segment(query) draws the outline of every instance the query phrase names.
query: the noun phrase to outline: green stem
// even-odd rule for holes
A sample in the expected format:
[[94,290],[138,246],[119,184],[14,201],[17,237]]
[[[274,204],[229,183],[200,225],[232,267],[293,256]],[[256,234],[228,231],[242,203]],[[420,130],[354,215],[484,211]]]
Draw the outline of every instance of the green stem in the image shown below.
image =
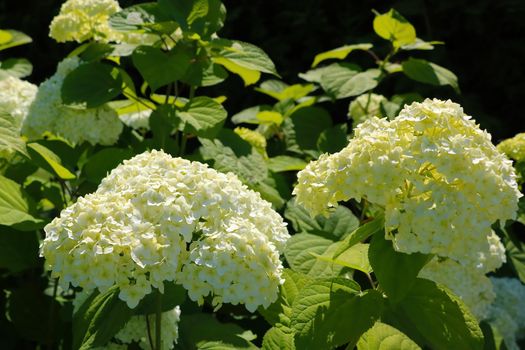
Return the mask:
[[146,321],[147,331],[148,339],[150,346],[151,349],[154,350],[154,346],[152,337],[151,332],[151,328],[149,320],[149,315],[145,315]]
[[189,98],[190,100],[194,97],[196,88],[194,87],[196,86],[191,85],[190,87],[189,94]]
[[162,295],[159,291],[157,294],[157,300],[156,319],[155,324],[156,328],[155,331],[156,331],[155,335],[156,347],[154,347],[158,350],[161,350],[161,332],[162,312]]

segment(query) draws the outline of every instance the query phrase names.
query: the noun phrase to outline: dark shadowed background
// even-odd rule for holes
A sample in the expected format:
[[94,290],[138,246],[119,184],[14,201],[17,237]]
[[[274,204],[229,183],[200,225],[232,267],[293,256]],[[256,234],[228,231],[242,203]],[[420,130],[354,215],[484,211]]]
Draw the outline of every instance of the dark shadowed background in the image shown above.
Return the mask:
[[[525,105],[525,0],[478,1],[458,0],[427,1],[423,0],[377,1],[265,0],[230,0],[224,2],[228,10],[226,25],[219,33],[222,37],[247,41],[264,49],[273,60],[284,80],[289,83],[300,82],[297,74],[308,69],[316,53],[351,43],[371,41],[378,44],[378,50],[386,49],[385,43],[375,36],[372,31],[373,9],[383,12],[393,7],[415,25],[418,36],[426,40],[442,40],[447,44],[429,52],[411,52],[416,56],[428,59],[451,70],[458,76],[462,95],[457,96],[450,87],[431,87],[420,85],[399,76],[390,78],[379,86],[378,91],[387,94],[416,90],[426,97],[450,98],[462,104],[467,112],[492,133],[495,142],[525,130],[522,102]],[[19,1],[15,0],[0,0],[0,28],[16,29],[28,34],[35,40],[32,44],[2,52],[3,56],[28,58],[34,64],[34,71],[29,80],[37,84],[53,73],[57,64],[76,44],[58,44],[48,37],[48,26],[53,16],[57,14],[62,0]],[[255,103],[270,102],[251,88],[244,89],[241,80],[235,77],[216,87],[210,93],[229,96],[226,107],[231,115]],[[348,101],[344,100],[329,107],[335,118],[345,118]],[[364,53],[353,53],[349,60],[370,62],[370,58]],[[120,0],[122,7],[144,1]]]

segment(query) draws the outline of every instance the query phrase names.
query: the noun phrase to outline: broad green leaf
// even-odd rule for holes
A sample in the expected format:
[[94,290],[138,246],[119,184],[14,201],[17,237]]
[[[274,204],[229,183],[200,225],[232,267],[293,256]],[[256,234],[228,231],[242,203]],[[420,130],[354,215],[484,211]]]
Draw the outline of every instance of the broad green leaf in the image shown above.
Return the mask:
[[239,41],[234,41],[222,39],[219,39],[212,42],[213,43],[219,45],[221,48],[220,52],[214,56],[214,58],[221,57],[226,59],[238,65],[247,69],[271,74],[278,76],[277,72],[273,63],[266,53],[255,45]]
[[41,144],[34,142],[27,144],[27,149],[30,156],[33,161],[38,165],[44,169],[49,171],[64,180],[69,180],[77,178],[72,172],[62,165],[61,159],[53,152]]
[[387,324],[379,322],[376,322],[372,328],[371,328],[362,335],[357,344],[357,349],[360,350],[422,350],[414,341],[397,329]]
[[402,63],[403,73],[410,78],[416,81],[436,86],[445,85],[450,85],[455,91],[459,93],[459,88],[457,76],[450,71],[440,66],[422,59],[410,58]]
[[[386,321],[394,326],[422,346],[437,350],[460,349],[483,349],[483,334],[476,319],[458,297],[454,295],[446,288],[428,280],[418,278],[401,303],[397,304],[385,317]],[[401,275],[398,270],[397,276]]]
[[342,266],[320,260],[315,256],[331,254],[331,250],[333,246],[334,241],[317,235],[306,233],[300,233],[294,235],[288,240],[284,254],[289,265],[294,271],[306,274],[315,277],[328,277],[337,276],[342,269]]
[[347,133],[347,124],[339,124],[334,126],[323,131],[320,135],[317,141],[317,146],[320,151],[324,153],[334,153],[338,152],[344,148],[348,144]]
[[260,105],[245,109],[234,115],[233,115],[231,119],[233,123],[238,124],[243,123],[256,124],[260,124],[260,120],[257,119],[257,114],[261,111],[268,111],[272,110],[272,107],[268,105]]
[[163,52],[160,48],[156,48],[148,46],[139,46],[133,51],[132,58],[133,63],[150,87],[154,91],[163,86],[174,82],[183,78],[190,65],[190,62],[192,58],[190,52],[183,48],[179,49],[177,45],[171,52]]
[[186,298],[186,290],[182,286],[177,284],[174,282],[164,282],[164,289],[163,293],[156,289],[155,289],[144,297],[133,311],[133,315],[141,315],[154,314],[157,309],[158,300],[160,295],[161,308],[162,312],[173,310],[178,305],[182,305]]
[[300,291],[293,304],[292,311],[292,327],[295,332],[295,341],[298,349],[331,349],[348,343],[355,344],[363,333],[371,327],[382,314],[384,306],[384,299],[378,291],[372,290],[362,293],[358,284],[351,280],[340,278],[317,280],[306,286]]
[[96,62],[82,64],[78,67],[68,74],[64,80],[61,89],[62,99],[65,104],[80,105],[86,108],[92,108],[97,107],[109,101],[119,95],[122,90],[122,78],[118,69],[108,64]]
[[401,46],[401,49],[406,50],[432,50],[434,49],[434,45],[444,44],[444,42],[439,41],[435,41],[427,42],[419,38],[416,38],[416,41],[410,44],[404,45]]
[[356,217],[357,225],[356,229],[346,236],[339,246],[337,250],[333,253],[333,258],[337,258],[342,254],[348,249],[361,242],[373,235],[384,230],[384,220],[383,216],[378,216],[371,221],[359,226],[359,222]]
[[214,57],[213,60],[214,63],[221,65],[229,71],[240,76],[244,82],[245,86],[251,85],[255,83],[260,79],[261,73],[257,70],[246,68],[227,58],[221,57]]
[[480,322],[480,327],[483,333],[484,337],[484,344],[485,342],[484,350],[506,350],[510,349],[506,345],[503,337],[498,329],[490,323],[486,321]]
[[272,97],[280,101],[289,99],[296,100],[300,99],[306,96],[311,92],[315,90],[315,86],[312,84],[296,84],[289,86],[281,81],[275,80],[269,80],[264,82],[257,88],[255,90],[262,93]]
[[14,228],[23,230],[27,229],[31,230],[38,224],[43,221],[34,217],[30,213],[30,206],[25,198],[25,194],[22,190],[20,185],[5,177],[0,175],[0,225],[13,226]]
[[263,338],[262,347],[263,350],[295,350],[294,337],[293,330],[282,327],[271,327],[265,334]]
[[195,87],[215,85],[225,80],[228,76],[227,71],[220,65],[210,60],[205,51],[204,51],[197,57],[190,61],[190,65],[185,74],[181,79],[181,81]]
[[193,314],[182,314],[179,326],[179,337],[178,342],[175,346],[175,349],[216,350],[252,349],[254,350],[258,348],[244,337],[245,330],[233,323],[220,323],[212,314],[197,313]]
[[284,215],[285,218],[291,222],[293,229],[297,232],[306,232],[332,238],[335,240],[342,238],[351,233],[359,227],[359,221],[347,207],[339,206],[327,217],[320,215],[313,217],[301,206],[295,203],[295,199],[288,202]]
[[182,110],[177,112],[176,115],[181,119],[184,132],[193,133],[200,137],[212,138],[218,133],[224,122],[227,116],[227,112],[222,105],[209,97],[201,96],[191,99],[184,107]]
[[391,241],[385,239],[382,231],[378,231],[373,237],[370,245],[369,254],[370,263],[379,282],[379,286],[387,295],[390,301],[394,303],[400,302],[409,292],[416,281],[416,277],[425,264],[430,260],[431,256],[425,254],[417,253],[407,254],[395,251]]
[[260,124],[274,124],[278,126],[281,125],[284,119],[282,114],[278,112],[274,111],[261,111],[257,113],[256,117],[260,122]]
[[357,50],[367,50],[372,49],[373,45],[369,43],[363,43],[361,44],[347,45],[321,53],[316,55],[312,64],[312,67],[316,67],[320,63],[325,60],[330,59],[337,59],[341,60],[346,58],[352,51]]
[[306,72],[299,74],[299,77],[309,82],[316,83],[320,84],[322,79],[323,75],[331,71],[335,71],[340,70],[343,68],[349,69],[357,72],[362,71],[360,67],[354,64],[346,63],[334,63],[327,66],[319,68],[309,70]]
[[411,44],[416,41],[416,32],[414,27],[400,14],[396,10],[392,9],[388,12],[383,14],[377,14],[373,22],[373,27],[376,34],[385,39],[391,41],[395,48],[398,48],[404,45]]
[[6,44],[7,43],[11,41],[13,37],[8,31],[4,30],[0,30],[0,45]]
[[[260,181],[254,184],[250,184],[249,187],[253,190],[258,191],[261,197],[265,200],[271,203],[274,209],[278,210],[283,207],[286,203],[287,199],[289,199],[291,190],[287,185],[286,180],[280,178],[280,174],[275,173],[267,172],[268,176]],[[286,187],[285,189],[281,188],[283,183]]]
[[102,179],[107,176],[110,171],[120,164],[123,160],[131,158],[133,156],[133,152],[129,149],[109,147],[110,148],[105,148],[91,156],[84,165],[82,169],[82,177],[87,179],[90,183],[99,184]]
[[204,160],[212,161],[214,169],[224,172],[233,172],[247,185],[252,186],[261,182],[268,176],[268,170],[263,156],[246,141],[229,129],[221,129],[217,136],[214,140],[199,138],[202,145],[200,152]]
[[[368,274],[372,272],[372,268],[370,265],[368,255],[369,245],[367,244],[357,243],[357,244],[347,249],[341,254],[336,258],[332,258],[333,254],[330,252],[329,254],[319,255],[312,253],[317,259],[327,262],[351,268],[352,269],[358,270]],[[338,247],[339,243],[340,242],[336,242],[333,246]]]
[[302,159],[288,156],[284,155],[273,157],[268,159],[268,167],[271,171],[275,172],[298,171],[303,169],[308,164]]
[[[14,30],[8,29],[6,30],[1,30],[2,34],[3,32],[4,39],[0,44],[0,51],[13,47],[22,45],[27,44],[32,42],[32,39],[27,35],[21,32]],[[8,36],[10,36],[9,40],[7,42]]]
[[363,72],[360,72],[348,67],[342,66],[333,66],[331,69],[324,72],[321,78],[321,85],[326,92],[335,98],[340,99],[353,96],[357,96],[375,88],[378,84],[381,73],[380,69],[369,69]]
[[24,141],[20,135],[22,120],[4,112],[5,111],[0,111],[0,159],[4,156],[9,156],[14,150],[22,154],[27,155],[26,145]]
[[133,311],[123,301],[118,298],[119,290],[117,286],[113,286],[103,293],[96,291],[91,294],[83,303],[73,316],[73,349],[87,350],[97,346],[104,346],[126,323],[131,318]]
[[290,117],[285,119],[282,125],[282,129],[285,136],[286,145],[288,150],[295,153],[302,154],[309,153],[306,151],[314,151],[314,153],[318,153],[317,148],[317,141],[322,132],[326,129],[332,127],[332,120],[329,114],[325,109],[318,107],[305,107],[294,112]]
[[155,109],[150,116],[149,123],[150,128],[153,134],[153,138],[150,143],[153,148],[162,149],[171,154],[179,154],[179,145],[171,137],[173,131],[177,129],[181,123],[181,119],[177,114],[175,107],[168,102],[168,104],[162,104]]
[[40,266],[41,262],[39,258],[39,237],[35,231],[26,232],[18,231],[8,227],[0,225],[0,269],[6,269],[12,273],[16,273],[30,268],[34,268]]
[[23,58],[11,58],[0,62],[0,76],[5,75],[13,76],[19,78],[23,78],[31,75],[33,68],[32,64],[27,59]]
[[[109,23],[113,29],[126,32],[129,31],[137,31],[143,29],[149,32],[172,34],[179,26],[178,24],[169,21],[169,17],[160,9],[158,4],[153,2],[148,2],[131,6],[111,15],[109,19]],[[163,31],[159,24],[169,24],[169,30]]]

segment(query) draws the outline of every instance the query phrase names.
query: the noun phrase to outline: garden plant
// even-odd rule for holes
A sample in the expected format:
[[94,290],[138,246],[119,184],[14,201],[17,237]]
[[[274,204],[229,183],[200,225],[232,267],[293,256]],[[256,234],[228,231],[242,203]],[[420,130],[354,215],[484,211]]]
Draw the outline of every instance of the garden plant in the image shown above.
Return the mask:
[[[270,57],[258,45],[221,36],[227,13],[221,0],[161,0],[121,7],[116,0],[66,0],[49,23],[49,36],[59,45],[74,47],[58,64],[54,73],[37,86],[28,81],[33,68],[29,59],[10,57],[11,47],[32,45],[32,39],[15,28],[0,29],[0,259],[2,349],[360,349],[518,349],[525,344],[525,249],[524,245],[525,201],[521,191],[525,172],[525,133],[497,144],[461,104],[427,93],[433,89],[449,89],[456,97],[462,93],[456,74],[419,54],[447,44],[419,38],[415,27],[394,8],[382,13],[372,9],[369,42],[350,42],[313,56],[295,83],[284,82]],[[230,112],[224,106],[229,96],[217,94],[225,80],[242,80],[245,93],[266,95],[269,102]],[[399,89],[389,96],[378,93],[381,86],[401,78],[428,85],[424,91]],[[331,106],[336,103],[348,105],[345,117],[331,115]]]

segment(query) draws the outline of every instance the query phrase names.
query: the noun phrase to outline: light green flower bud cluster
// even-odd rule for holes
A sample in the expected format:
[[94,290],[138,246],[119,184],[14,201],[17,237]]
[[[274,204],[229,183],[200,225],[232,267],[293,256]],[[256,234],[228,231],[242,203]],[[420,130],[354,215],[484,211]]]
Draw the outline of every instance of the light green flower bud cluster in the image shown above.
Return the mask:
[[276,299],[279,284],[283,283],[282,266],[279,257],[289,236],[284,221],[259,194],[250,190],[232,173],[222,174],[200,163],[172,157],[160,151],[151,151],[138,155],[117,167],[104,179],[96,192],[79,199],[76,203],[62,211],[61,215],[45,227],[46,237],[41,246],[41,253],[46,259],[46,265],[65,287],[70,283],[88,290],[95,288],[103,290],[115,284],[119,286],[121,298],[132,308],[154,287],[163,290],[163,281],[175,281],[185,287],[193,300],[202,301],[207,295],[212,294],[216,305],[223,302],[242,303],[251,311],[260,305],[267,306]]
[[[33,84],[15,77],[10,76],[0,80],[0,119],[5,115],[9,115],[12,119],[13,127],[20,131],[22,124],[28,113],[29,107],[36,95],[38,87]],[[0,140],[0,158],[4,158],[9,159],[14,153],[13,149],[3,146]]]
[[482,272],[476,269],[466,267],[450,259],[441,259],[436,257],[424,266],[419,275],[419,277],[425,278],[446,286],[456,295],[460,297],[478,320],[481,320],[487,317],[490,306],[496,297],[490,279]]
[[517,162],[521,162],[525,161],[525,133],[519,133],[513,137],[505,140],[498,144],[497,149],[506,154],[510,158],[516,160]]
[[72,57],[64,60],[58,64],[57,71],[53,76],[42,83],[39,87],[35,99],[31,105],[27,116],[22,127],[22,133],[30,138],[40,138],[46,131],[66,139],[74,145],[86,141],[92,144],[112,145],[116,142],[123,128],[122,123],[119,119],[117,113],[106,104],[96,108],[81,109],[68,107],[62,103],[61,90],[64,78],[82,63],[78,57]]
[[509,350],[520,350],[516,340],[525,338],[525,313],[522,311],[525,310],[525,286],[518,279],[512,278],[499,278],[491,277],[496,297],[495,302],[491,305],[487,319],[500,333],[504,339],[506,345]]
[[[143,350],[150,350],[151,348],[148,338],[148,329],[145,316],[133,316],[119,332],[115,336],[115,338],[125,344],[137,343]],[[173,349],[178,337],[178,324],[180,320],[180,308],[178,306],[171,310],[163,313],[162,312],[161,331],[162,336],[161,341],[162,342],[161,349]],[[154,325],[154,315],[150,316],[150,325]]]
[[522,196],[518,190],[515,173],[511,163],[491,142],[491,136],[483,130],[454,102],[427,99],[423,102],[407,105],[393,121],[373,117],[359,125],[355,131],[355,136],[346,148],[332,155],[323,155],[316,161],[311,163],[298,174],[298,184],[294,190],[298,202],[314,214],[327,213],[329,207],[336,207],[339,201],[362,198],[385,208],[385,227],[388,239],[393,239],[396,250],[408,253],[417,252],[432,253],[455,260],[463,265],[489,271],[498,266],[498,259],[493,259],[493,253],[498,255],[500,243],[494,244],[490,225],[496,221],[515,217],[518,199]]
[[81,42],[92,39],[96,41],[105,42],[114,41],[118,35],[109,25],[109,16],[121,10],[117,1],[113,0],[67,0],[61,7],[60,12],[52,21],[50,25],[50,37],[59,42],[75,41],[80,43]]
[[354,128],[359,124],[373,117],[382,117],[381,104],[387,102],[387,100],[384,96],[372,93],[373,94],[364,94],[359,96],[350,103],[349,107],[348,116],[353,119],[353,126]]

